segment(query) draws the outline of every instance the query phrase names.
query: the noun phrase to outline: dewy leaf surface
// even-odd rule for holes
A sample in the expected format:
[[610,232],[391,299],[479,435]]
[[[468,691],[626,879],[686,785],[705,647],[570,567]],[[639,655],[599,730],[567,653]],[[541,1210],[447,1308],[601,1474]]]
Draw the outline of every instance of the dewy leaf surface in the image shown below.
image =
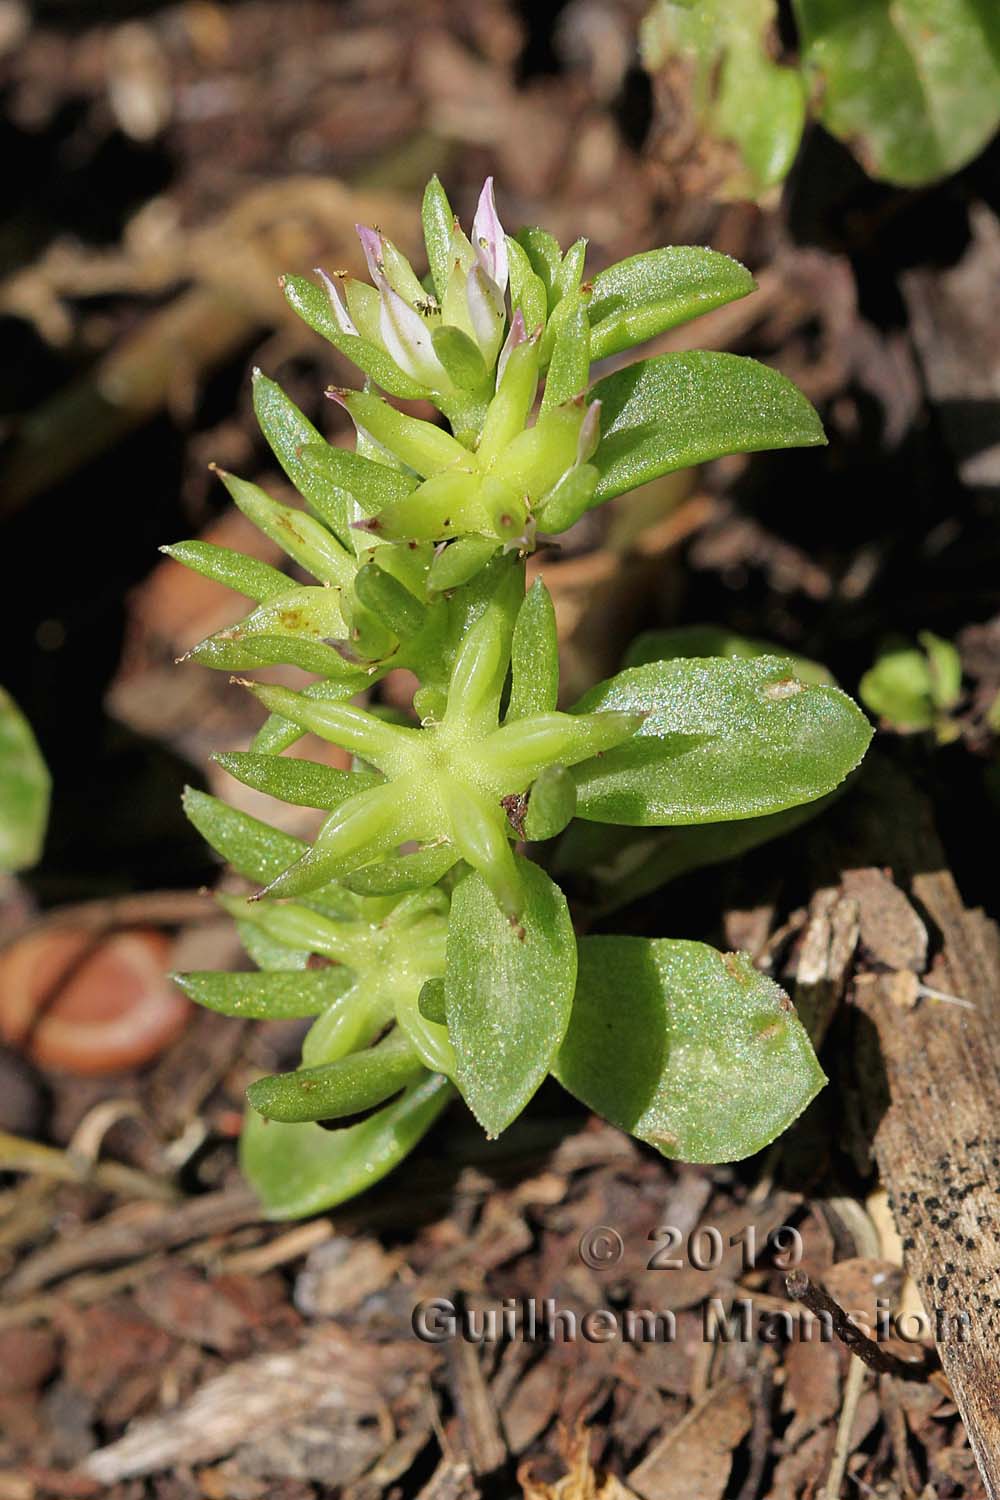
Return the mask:
[[825,439],[819,417],[803,394],[778,371],[745,357],[711,350],[664,354],[629,366],[594,384],[589,398],[601,400],[601,440],[592,461],[601,474],[593,500],[594,505],[671,471],[731,453],[823,444]]
[[596,936],[580,941],[578,980],[571,1021],[553,1071],[563,1085],[590,1108],[670,1157],[695,1162],[736,1161],[765,1147],[798,1116],[826,1081],[807,1036],[787,997],[774,982],[754,970],[747,955],[723,954],[704,944],[678,940]]
[[590,349],[591,359],[602,359],[754,291],[754,278],[739,262],[719,252],[696,246],[674,246],[639,253],[609,267],[595,276],[588,311],[591,326]]
[[750,659],[680,658],[629,669],[591,689],[575,707],[576,713],[609,710],[646,711],[647,719],[630,741],[574,768],[578,816],[599,821],[637,825],[692,824],[761,816],[816,799],[835,788],[859,762],[873,734],[870,724],[850,698],[834,687],[805,683],[796,677],[794,663],[784,658],[758,657]]
[[545,1077],[568,1024],[576,973],[576,940],[564,896],[540,867],[527,860],[516,858],[524,893],[520,931],[503,915],[488,884],[475,872],[465,877],[454,890],[448,934],[445,985],[447,1022],[457,1061],[455,1081],[477,1119],[492,1137],[500,1133],[522,1110]]

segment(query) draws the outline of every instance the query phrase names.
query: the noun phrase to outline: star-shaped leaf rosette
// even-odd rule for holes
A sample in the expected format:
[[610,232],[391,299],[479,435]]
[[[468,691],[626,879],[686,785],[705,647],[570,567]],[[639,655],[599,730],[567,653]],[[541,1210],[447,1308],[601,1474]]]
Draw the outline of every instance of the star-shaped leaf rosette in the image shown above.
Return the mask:
[[[317,812],[316,836],[306,843],[199,792],[188,793],[187,813],[245,885],[223,893],[258,973],[188,975],[180,981],[196,1001],[234,1016],[311,1019],[299,1070],[252,1084],[242,1163],[270,1212],[281,1217],[317,1211],[364,1189],[401,1160],[458,1090],[490,1136],[508,1127],[550,1072],[584,1102],[672,1157],[718,1161],[745,1156],[775,1138],[807,1104],[824,1078],[787,997],[738,957],[675,939],[576,937],[565,896],[540,862],[591,878],[603,860],[621,890],[642,890],[791,830],[833,795],[865,754],[869,722],[821,668],[719,630],[663,632],[642,638],[625,669],[568,705],[560,704],[556,613],[541,578],[526,592],[525,555],[599,503],[673,470],[731,452],[822,444],[822,426],[807,400],[772,368],[714,351],[664,354],[621,366],[621,351],[754,289],[749,272],[725,256],[697,246],[645,251],[584,280],[584,241],[566,251],[539,228],[504,235],[488,180],[467,237],[434,178],[422,205],[428,272],[423,277],[377,228],[358,229],[371,282],[336,273],[283,279],[290,304],[365,374],[364,389],[328,391],[357,431],[353,451],[329,442],[270,378],[254,372],[254,405],[262,431],[303,505],[284,505],[250,482],[221,474],[234,502],[287,556],[292,573],[197,540],[163,550],[251,600],[251,611],[189,652],[195,662],[235,673],[268,714],[251,745],[216,757],[228,773],[259,793]],[[282,754],[308,731],[350,753],[350,771]],[[414,674],[413,716],[377,700],[379,678],[396,666]],[[306,675],[296,688],[245,676],[275,665]],[[422,420],[398,408],[397,400],[431,402],[445,421]],[[593,360],[617,366],[593,380]]]

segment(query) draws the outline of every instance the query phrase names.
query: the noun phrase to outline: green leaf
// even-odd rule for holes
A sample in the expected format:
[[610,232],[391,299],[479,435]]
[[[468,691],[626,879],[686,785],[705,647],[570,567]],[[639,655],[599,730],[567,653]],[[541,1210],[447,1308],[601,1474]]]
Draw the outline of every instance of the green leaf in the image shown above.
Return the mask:
[[161,547],[160,551],[195,572],[259,602],[272,598],[287,591],[293,585],[289,577],[269,564],[216,544],[194,540]]
[[[277,714],[270,714],[251,742],[251,750],[268,754],[278,754],[303,736],[305,731],[297,724]],[[312,683],[302,689],[303,696],[326,702],[345,702],[369,686],[382,675],[381,671],[370,673],[366,670],[358,670],[347,679]]]
[[439,1075],[423,1073],[401,1096],[359,1124],[330,1130],[315,1124],[283,1124],[267,1122],[253,1111],[248,1111],[240,1144],[241,1168],[272,1219],[301,1218],[328,1210],[375,1185],[413,1149],[454,1095],[450,1083]]
[[593,291],[588,309],[591,326],[591,358],[601,359],[644,341],[712,309],[748,295],[757,286],[752,276],[739,262],[714,250],[684,245],[653,250],[636,255],[608,267],[594,278]]
[[449,325],[444,325],[433,330],[431,337],[434,351],[452,381],[461,389],[480,394],[489,386],[489,373],[478,346],[461,330]]
[[774,643],[740,635],[720,626],[710,625],[690,625],[668,629],[643,632],[633,640],[625,655],[623,666],[632,667],[669,659],[714,656],[747,659],[759,656],[782,656],[793,662],[797,677],[804,682],[835,685],[835,680],[829,670],[821,664],[789,652]]
[[563,894],[536,864],[516,858],[523,894],[520,930],[514,927],[502,913],[490,888],[480,875],[471,872],[454,889],[448,933],[445,981],[448,1030],[457,1058],[455,1081],[476,1118],[491,1137],[498,1135],[518,1116],[545,1077],[568,1023],[576,972],[576,940]]
[[557,305],[580,290],[584,270],[587,245],[586,238],[580,237],[567,251],[563,257],[556,275],[554,291]]
[[397,636],[404,639],[418,632],[426,620],[426,606],[419,601],[407,587],[381,568],[377,561],[371,561],[360,568],[355,578],[355,593],[359,602],[380,619]]
[[826,441],[817,413],[797,388],[775,369],[744,357],[711,350],[665,354],[624,368],[594,385],[590,397],[601,400],[601,441],[592,462],[602,474],[594,498],[595,504],[677,469],[732,453],[822,444]]
[[532,264],[524,248],[515,240],[508,237],[507,241],[509,261],[511,304],[512,312],[520,308],[529,335],[545,325],[548,309],[548,298],[545,284],[532,268]]
[[297,972],[269,973],[225,973],[214,971],[194,972],[170,976],[189,998],[206,1008],[221,1014],[249,1019],[277,1020],[318,1016],[354,986],[354,973],[342,965]]
[[576,785],[571,771],[564,766],[551,764],[542,771],[531,787],[523,827],[523,836],[530,842],[547,840],[556,836],[568,826],[576,813]]
[[635,937],[587,937],[580,941],[578,981],[570,1025],[553,1070],[559,1081],[588,1107],[671,1158],[695,1162],[734,1162],[763,1149],[797,1118],[826,1081],[802,1025],[782,989],[754,969],[747,955],[723,954],[701,943],[666,939],[652,941]]
[[343,544],[353,545],[350,523],[354,520],[354,503],[367,515],[404,496],[415,486],[415,481],[392,468],[329,444],[277,384],[255,369],[253,380],[254,407],[260,428],[289,479],[313,511],[332,529]]
[[935,707],[943,712],[953,709],[960,700],[962,692],[962,666],[960,654],[952,643],[928,631],[918,632],[918,639],[927,656],[930,679],[930,690]]
[[421,988],[418,999],[418,1009],[423,1018],[435,1024],[446,1025],[447,1017],[444,979],[436,978],[425,982]]
[[0,871],[10,872],[31,867],[40,858],[48,820],[51,783],[49,774],[31,727],[9,694],[0,687]]
[[590,329],[586,300],[576,292],[560,303],[548,326],[547,333],[552,335],[552,351],[540,410],[543,414],[587,390],[590,377],[591,350]]
[[840,689],[801,682],[788,658],[759,657],[747,660],[714,658],[665,661],[627,670],[593,688],[575,707],[573,712],[644,711],[649,715],[633,739],[574,769],[578,795],[577,815],[592,820],[635,825],[690,824],[762,816],[820,797],[835,788],[861,760],[873,729],[856,705]]
[[541,531],[546,534],[557,534],[568,529],[592,506],[600,477],[597,467],[589,463],[572,466],[548,493],[538,513],[538,520]]
[[397,1028],[376,1045],[326,1064],[259,1079],[247,1089],[248,1101],[264,1118],[286,1123],[342,1118],[363,1112],[384,1102],[416,1080],[425,1071],[407,1035]]
[[212,756],[216,763],[243,784],[288,803],[330,811],[355,794],[379,783],[383,779],[376,772],[342,771],[326,765],[301,758],[258,754],[251,752],[223,752]]
[[517,615],[513,634],[511,667],[512,675],[510,697],[504,723],[512,723],[532,715],[551,712],[557,707],[559,680],[558,639],[555,613],[551,597],[543,581],[539,576],[526,595]]
[[312,956],[306,948],[296,948],[280,943],[256,923],[236,918],[233,913],[241,943],[254,964],[260,969],[268,973],[302,971],[309,967]]
[[443,300],[451,269],[450,247],[454,224],[454,216],[446,193],[436,173],[428,180],[423,197],[421,217],[428,263],[438,301]]
[[497,550],[498,544],[494,538],[470,535],[458,538],[444,547],[434,558],[427,576],[427,587],[430,592],[441,593],[460,587],[481,570]]
[[798,71],[773,62],[770,44],[777,27],[776,0],[701,0],[694,6],[679,5],[673,0],[657,0],[642,24],[641,45],[644,64],[652,71],[667,70],[682,90],[687,85],[701,140],[713,138],[737,150],[718,191],[729,197],[759,196],[785,178],[797,151],[805,122],[805,86]]
[[183,796],[183,808],[188,818],[214,850],[239,874],[248,879],[264,883],[274,878],[303,854],[308,846],[302,841],[226,804],[216,797],[186,786]]
[[[547,231],[538,227],[524,227],[516,235],[515,242],[524,251],[532,271],[540,280],[545,290],[549,313],[553,310],[558,300],[557,286],[562,264],[562,251],[556,239]],[[533,326],[526,322],[530,333]]]
[[870,174],[902,185],[917,186],[957,170],[985,147],[1000,123],[1000,7],[988,0],[857,0],[794,0],[793,7],[801,34],[803,65],[813,84],[820,121],[849,146]]
[[235,503],[247,518],[297,562],[324,583],[348,584],[354,570],[352,558],[329,530],[307,512],[277,503],[260,487],[222,470],[216,470]]
[[342,877],[340,883],[349,890],[361,895],[394,895],[434,886],[458,861],[458,853],[451,844],[446,844],[415,851],[409,854],[389,857],[366,865]]
[[891,643],[882,650],[874,666],[862,676],[859,686],[859,696],[870,711],[896,728],[905,731],[922,731],[932,727],[936,717],[930,662],[925,654],[915,647]]

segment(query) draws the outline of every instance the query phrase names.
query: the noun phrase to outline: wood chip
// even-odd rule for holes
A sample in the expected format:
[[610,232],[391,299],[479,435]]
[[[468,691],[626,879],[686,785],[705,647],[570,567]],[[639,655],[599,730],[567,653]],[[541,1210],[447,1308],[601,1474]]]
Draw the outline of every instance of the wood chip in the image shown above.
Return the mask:
[[630,1486],[645,1500],[718,1500],[725,1494],[732,1465],[734,1451],[750,1429],[752,1414],[747,1387],[740,1381],[725,1381],[712,1389],[660,1442],[629,1475]]

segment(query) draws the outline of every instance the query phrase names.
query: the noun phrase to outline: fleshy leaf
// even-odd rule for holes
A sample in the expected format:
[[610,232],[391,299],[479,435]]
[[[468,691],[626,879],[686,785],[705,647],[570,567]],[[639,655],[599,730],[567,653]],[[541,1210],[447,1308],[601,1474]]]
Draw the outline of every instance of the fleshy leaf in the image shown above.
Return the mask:
[[248,814],[231,807],[212,795],[187,787],[183,796],[184,812],[209,844],[237,873],[250,880],[266,881],[279,874],[304,852],[307,846],[298,838],[273,828]]
[[920,731],[931,727],[934,720],[934,706],[930,696],[929,670],[925,656],[915,647],[885,651],[874,666],[862,676],[859,686],[859,694],[866,707],[880,718],[902,730]]
[[590,397],[602,400],[601,440],[593,461],[601,476],[594,498],[596,504],[672,471],[732,453],[824,444],[822,425],[813,407],[797,388],[778,371],[745,357],[708,350],[666,354],[633,364],[601,380],[592,389]]
[[414,487],[415,481],[394,468],[330,445],[277,384],[255,369],[253,385],[254,408],[261,430],[290,480],[316,514],[333,530],[342,543],[349,544],[354,503],[367,513],[400,499]]
[[552,350],[541,408],[542,414],[571,399],[588,389],[592,348],[587,303],[581,295],[575,294],[560,303],[549,324],[552,335]]
[[281,571],[262,561],[212,543],[195,540],[189,540],[161,547],[160,551],[195,572],[236,591],[251,599],[261,602],[286,592],[293,582]]
[[356,793],[378,784],[382,779],[377,773],[361,771],[344,771],[303,758],[242,752],[222,752],[212,758],[237,780],[250,787],[293,805],[331,810]]
[[550,595],[542,579],[538,578],[526,595],[516,618],[512,646],[512,676],[510,698],[504,723],[511,723],[535,714],[552,712],[556,707],[559,681],[558,643],[555,613]]
[[564,1087],[597,1113],[673,1158],[694,1162],[737,1161],[762,1149],[794,1121],[826,1082],[806,1033],[782,989],[754,969],[747,955],[721,953],[703,944],[679,940],[597,936],[580,940],[577,988],[570,1025],[553,1070]]
[[413,1149],[454,1095],[450,1083],[439,1075],[423,1073],[401,1096],[357,1125],[329,1130],[315,1124],[284,1124],[268,1122],[249,1110],[241,1139],[240,1157],[242,1169],[272,1219],[300,1218],[328,1210],[375,1185]]
[[176,984],[195,1002],[218,1013],[242,1018],[275,1020],[310,1017],[321,1014],[356,982],[353,973],[345,967],[332,965],[326,968],[284,973],[225,973],[213,971],[194,972],[172,976]]
[[564,896],[543,871],[531,861],[516,859],[523,895],[519,929],[503,915],[486,880],[473,872],[460,881],[453,893],[445,978],[448,1030],[457,1058],[455,1081],[474,1115],[490,1136],[496,1136],[518,1116],[545,1077],[568,1023],[576,972],[576,941]]
[[561,765],[551,765],[543,770],[531,787],[523,827],[524,837],[529,841],[539,841],[553,838],[563,831],[574,817],[576,809],[576,785],[570,770]]
[[397,1029],[376,1045],[326,1064],[259,1079],[247,1089],[247,1098],[253,1108],[267,1119],[287,1123],[297,1123],[350,1116],[377,1106],[415,1081],[423,1072],[423,1066],[406,1034]]
[[595,277],[589,308],[592,359],[601,359],[642,342],[714,308],[743,297],[755,290],[756,283],[748,270],[731,257],[709,249],[693,246],[674,246],[643,252],[610,266]]
[[438,300],[443,299],[451,268],[450,259],[450,249],[454,223],[454,216],[444,188],[435,173],[428,182],[423,197],[421,217],[428,263]]
[[836,688],[802,682],[788,658],[761,657],[745,660],[715,658],[666,660],[627,670],[590,690],[573,710],[588,713],[609,710],[646,711],[647,719],[629,742],[575,768],[579,816],[592,820],[635,825],[692,824],[761,816],[816,799],[834,789],[860,761],[871,738],[872,727],[853,701]]
[[11,697],[0,687],[0,871],[10,872],[27,868],[36,863],[41,854],[48,818],[51,783],[49,773],[30,725]]
[[623,661],[623,667],[632,667],[667,659],[717,656],[744,659],[760,656],[780,656],[793,662],[797,677],[804,682],[835,685],[835,680],[827,668],[811,659],[790,653],[774,643],[740,635],[725,628],[709,624],[684,626],[643,632],[632,641]]
[[458,862],[458,852],[449,844],[442,844],[408,854],[388,857],[364,866],[343,876],[341,883],[350,890],[362,895],[394,895],[434,886]]

